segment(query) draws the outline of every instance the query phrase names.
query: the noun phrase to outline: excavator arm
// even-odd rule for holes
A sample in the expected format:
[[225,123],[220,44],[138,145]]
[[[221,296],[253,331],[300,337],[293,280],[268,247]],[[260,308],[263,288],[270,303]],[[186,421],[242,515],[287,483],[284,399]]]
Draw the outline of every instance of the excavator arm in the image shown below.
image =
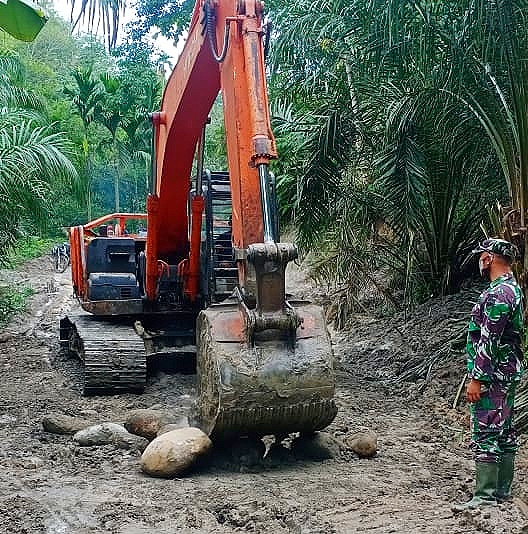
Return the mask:
[[[270,159],[277,157],[274,139],[270,125],[262,41],[264,30],[262,22],[262,3],[258,0],[199,0],[195,6],[186,43],[176,66],[167,83],[160,112],[153,115],[155,163],[154,188],[146,203],[149,217],[149,231],[147,240],[146,293],[150,300],[155,301],[161,261],[175,262],[190,255],[188,278],[198,278],[199,263],[192,259],[198,252],[198,243],[189,243],[187,207],[194,154],[213,102],[220,91],[222,96],[232,199],[232,226],[233,242],[236,249],[243,251],[251,244],[275,240],[268,188],[268,168]],[[246,275],[243,261],[240,266],[240,284],[244,288]],[[187,293],[194,300],[198,289],[195,283]],[[195,191],[198,208],[201,191]]]
[[[93,392],[144,388],[146,360],[173,352],[174,358],[196,339],[198,425],[212,436],[283,434],[294,432],[312,432],[325,427],[335,418],[333,353],[322,309],[308,302],[286,297],[285,274],[287,264],[298,255],[294,244],[280,242],[276,231],[274,189],[270,180],[269,163],[277,154],[269,117],[264,58],[263,6],[261,0],[198,0],[193,12],[188,38],[165,90],[160,111],[152,116],[154,131],[153,180],[147,202],[147,235],[125,235],[126,214],[114,214],[71,229],[73,283],[84,309],[96,316],[111,316],[101,331],[96,320],[62,321],[61,340],[85,361],[86,391]],[[230,261],[227,270],[238,274],[238,283],[231,284],[228,292],[212,291],[203,299],[201,282],[215,280],[201,255],[204,247],[212,258],[220,237],[202,243],[202,222],[205,203],[213,204],[215,186],[210,178],[206,196],[202,191],[200,155],[194,190],[190,181],[195,153],[203,153],[203,132],[210,110],[220,91],[223,103],[230,189],[221,191],[231,203],[233,253],[236,267]],[[118,219],[119,237],[94,233],[96,226]],[[127,341],[115,317],[134,322],[134,335]],[[147,355],[136,353],[137,334],[143,338]],[[114,351],[128,347],[132,348],[114,358]],[[222,176],[221,187],[226,187],[226,173],[215,173]],[[143,219],[144,214],[134,214],[129,217]],[[210,226],[212,207],[207,213]]]
[[186,44],[166,87],[160,113],[154,115],[155,185],[147,203],[149,226],[146,251],[146,292],[148,299],[155,301],[162,266],[176,263],[184,281],[184,294],[193,303],[199,290],[200,262],[200,228],[204,203],[199,175],[189,211],[187,207],[193,158],[209,113],[218,92],[222,94],[232,206],[232,238],[239,280],[232,297],[200,312],[197,322],[198,425],[217,438],[241,434],[312,432],[328,425],[335,418],[333,359],[331,347],[322,309],[304,301],[287,302],[285,290],[285,272],[288,262],[297,257],[297,250],[292,243],[280,243],[275,229],[273,189],[270,184],[269,163],[277,154],[270,123],[264,60],[263,3],[259,0],[199,0],[195,6]]

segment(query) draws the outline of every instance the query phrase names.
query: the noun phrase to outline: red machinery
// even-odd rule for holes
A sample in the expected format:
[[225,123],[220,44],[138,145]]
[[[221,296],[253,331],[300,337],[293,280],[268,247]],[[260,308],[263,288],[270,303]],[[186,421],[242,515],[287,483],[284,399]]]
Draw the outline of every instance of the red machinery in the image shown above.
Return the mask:
[[[72,273],[74,288],[84,309],[92,314],[61,320],[62,343],[85,360],[86,394],[144,388],[147,361],[162,354],[170,358],[196,350],[198,381],[198,424],[211,435],[283,433],[298,431],[310,432],[325,427],[335,418],[333,357],[322,309],[307,302],[285,298],[285,271],[287,263],[297,257],[295,245],[278,241],[273,179],[269,171],[270,160],[277,157],[269,116],[263,50],[263,4],[258,0],[197,0],[186,44],[166,87],[160,112],[154,114],[154,171],[152,190],[147,199],[147,235],[125,235],[126,219],[146,217],[140,214],[115,214],[71,229]],[[203,173],[203,134],[211,107],[220,91],[223,102],[229,173]],[[117,222],[118,236],[97,236],[93,229],[109,221]],[[228,257],[220,258],[221,239],[232,234]],[[190,179],[195,153],[199,164],[193,189]]]

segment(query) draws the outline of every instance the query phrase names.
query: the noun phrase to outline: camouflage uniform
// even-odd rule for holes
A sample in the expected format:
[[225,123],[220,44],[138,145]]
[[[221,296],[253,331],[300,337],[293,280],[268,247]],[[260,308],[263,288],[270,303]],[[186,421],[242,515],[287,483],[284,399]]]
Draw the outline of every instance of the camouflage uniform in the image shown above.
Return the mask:
[[509,273],[495,279],[481,295],[471,314],[466,345],[468,377],[483,382],[481,398],[478,402],[470,404],[471,427],[472,431],[471,447],[474,452],[476,462],[497,463],[503,453],[515,453],[517,446],[516,434],[513,422],[513,411],[515,388],[523,373],[523,355],[520,347],[523,315],[522,293],[513,275]]

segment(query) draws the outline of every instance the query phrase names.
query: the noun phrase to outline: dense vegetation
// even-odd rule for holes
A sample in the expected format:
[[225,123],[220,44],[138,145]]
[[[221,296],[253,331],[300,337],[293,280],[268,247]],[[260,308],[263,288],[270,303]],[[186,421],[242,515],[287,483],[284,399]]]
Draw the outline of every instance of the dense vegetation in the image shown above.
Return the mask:
[[519,208],[527,178],[524,163],[527,103],[524,55],[528,52],[523,22],[528,14],[527,2],[455,0],[407,2],[372,0],[297,1],[289,3],[269,2],[275,24],[272,87],[277,127],[286,158],[281,165],[281,197],[288,212],[298,223],[301,243],[316,251],[315,264],[321,277],[332,282],[345,312],[360,294],[377,294],[392,303],[405,304],[433,295],[457,290],[468,273],[461,265],[473,243],[484,235],[480,227],[482,220],[490,233],[504,230],[491,227],[486,207],[499,203]]
[[[310,256],[315,275],[330,288],[337,322],[341,325],[352,308],[373,304],[376,308],[409,306],[432,295],[456,291],[472,271],[462,263],[474,242],[487,232],[515,239],[524,253],[526,196],[528,191],[528,100],[525,58],[528,46],[524,23],[528,14],[528,1],[500,0],[482,3],[475,0],[295,0],[287,3],[271,0],[266,3],[273,25],[270,53],[270,98],[280,157],[275,166],[283,221],[293,224],[302,251]],[[143,210],[150,165],[150,135],[147,114],[158,107],[162,83],[159,67],[166,58],[153,53],[146,36],[153,26],[175,40],[183,30],[194,1],[136,0],[138,18],[127,27],[121,46],[115,49],[116,21],[125,6],[124,2],[71,2],[74,23],[82,20],[82,7],[90,14],[100,10],[107,29],[109,53],[96,39],[72,37],[65,22],[53,17],[33,44],[21,44],[4,36],[0,59],[2,82],[1,142],[10,155],[16,147],[23,150],[12,165],[3,156],[0,167],[3,229],[0,252],[18,236],[38,230],[50,233],[110,210]],[[208,152],[212,167],[224,164],[220,114],[215,107]],[[16,167],[22,159],[28,168]]]
[[147,114],[158,108],[164,80],[158,67],[150,62],[147,52],[137,47],[111,56],[96,39],[89,37],[72,37],[69,25],[53,15],[35,41],[28,44],[17,41],[4,34],[0,51],[1,100],[0,125],[0,139],[2,154],[0,169],[1,221],[0,257],[5,259],[7,250],[17,239],[28,234],[61,235],[64,228],[109,211],[129,210],[136,211],[143,210],[150,171],[150,125]]

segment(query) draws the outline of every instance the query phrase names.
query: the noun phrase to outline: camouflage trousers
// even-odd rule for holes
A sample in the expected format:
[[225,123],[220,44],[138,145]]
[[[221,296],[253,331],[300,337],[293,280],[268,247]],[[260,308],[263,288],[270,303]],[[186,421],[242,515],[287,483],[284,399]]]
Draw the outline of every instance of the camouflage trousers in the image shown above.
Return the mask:
[[471,439],[470,446],[477,462],[497,463],[503,453],[515,453],[517,449],[517,436],[513,420],[514,410],[514,402],[516,383],[491,383],[482,389],[481,398],[478,402],[470,404]]

